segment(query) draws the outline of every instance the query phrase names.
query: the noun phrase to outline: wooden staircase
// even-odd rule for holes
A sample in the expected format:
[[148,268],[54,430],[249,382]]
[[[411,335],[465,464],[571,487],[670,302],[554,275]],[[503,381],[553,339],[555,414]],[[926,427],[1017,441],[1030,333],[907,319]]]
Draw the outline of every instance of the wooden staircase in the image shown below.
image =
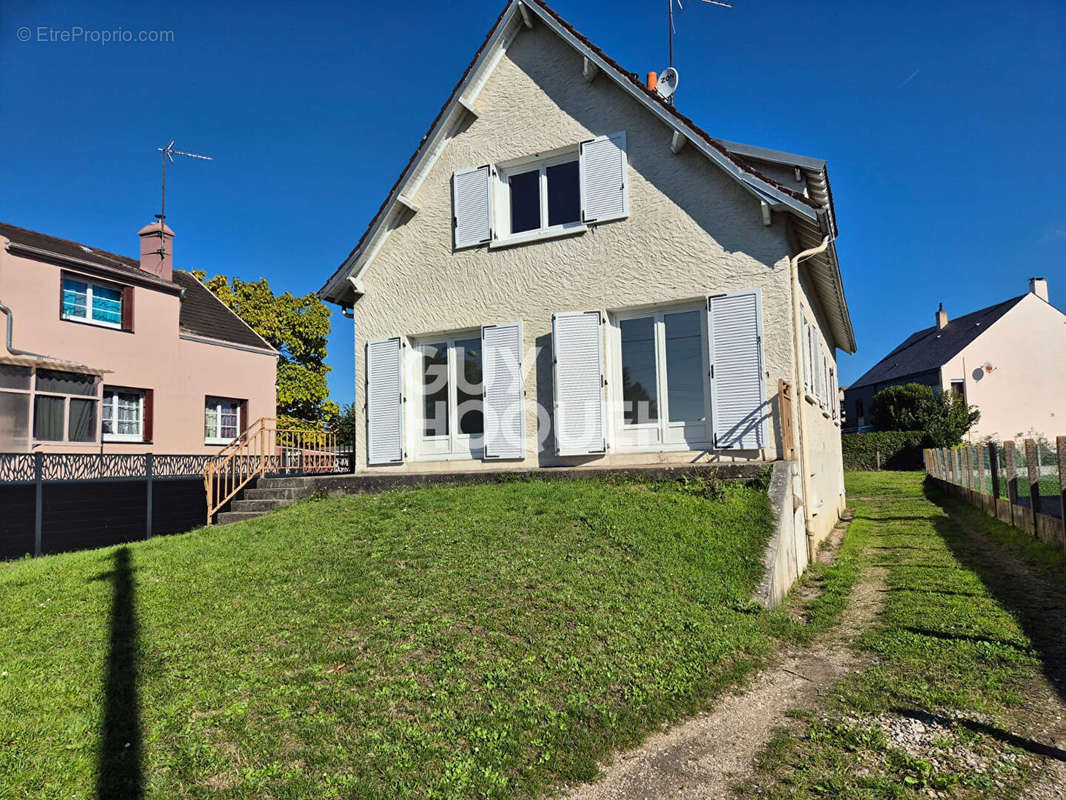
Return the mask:
[[[340,457],[334,432],[279,427],[275,418],[261,418],[250,426],[206,464],[203,471],[207,504],[207,524],[211,525],[216,516],[220,524],[248,520],[293,502],[306,494],[296,476],[340,472]],[[221,511],[229,504],[229,510]]]

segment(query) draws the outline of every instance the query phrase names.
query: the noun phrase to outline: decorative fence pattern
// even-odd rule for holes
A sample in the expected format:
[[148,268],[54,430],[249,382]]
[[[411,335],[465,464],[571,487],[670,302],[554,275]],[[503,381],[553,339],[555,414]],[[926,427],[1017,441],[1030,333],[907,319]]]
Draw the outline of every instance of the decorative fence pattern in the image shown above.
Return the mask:
[[[148,538],[157,532],[177,532],[201,525],[205,517],[204,470],[213,455],[0,453],[0,547],[0,557],[19,556],[30,551],[34,554]],[[280,448],[270,455],[264,474],[344,473],[350,471],[353,453],[335,447],[332,452],[311,457],[293,448]]]
[[1066,551],[1066,437],[1059,436],[1054,448],[1041,441],[1027,439],[1020,443],[1012,441],[982,445],[965,445],[953,448],[925,449],[924,454],[925,468],[928,475],[953,494],[963,498],[1004,522],[1034,535]]

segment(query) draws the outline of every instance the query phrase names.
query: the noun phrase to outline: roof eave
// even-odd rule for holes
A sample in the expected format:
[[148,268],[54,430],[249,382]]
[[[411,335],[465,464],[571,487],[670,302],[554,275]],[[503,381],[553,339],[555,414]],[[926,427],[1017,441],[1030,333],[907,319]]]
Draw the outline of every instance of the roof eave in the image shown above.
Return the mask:
[[485,64],[502,54],[501,43],[509,35],[516,33],[524,24],[521,5],[591,62],[603,73],[671,128],[683,135],[696,148],[754,195],[779,210],[788,210],[812,222],[818,221],[819,209],[806,199],[793,196],[766,178],[744,168],[708,141],[709,137],[691,126],[676,112],[666,107],[616,65],[604,57],[540,3],[510,0],[430,130],[422,141],[361,240],[317,294],[323,300],[343,305],[349,304],[357,295],[344,280],[349,275],[358,278],[380,248],[379,238],[402,208],[407,209],[409,204],[398,202],[401,194],[414,195],[406,190],[409,179],[422,169],[427,153],[433,152],[459,114],[467,114],[480,88],[469,96],[468,87],[483,76]]

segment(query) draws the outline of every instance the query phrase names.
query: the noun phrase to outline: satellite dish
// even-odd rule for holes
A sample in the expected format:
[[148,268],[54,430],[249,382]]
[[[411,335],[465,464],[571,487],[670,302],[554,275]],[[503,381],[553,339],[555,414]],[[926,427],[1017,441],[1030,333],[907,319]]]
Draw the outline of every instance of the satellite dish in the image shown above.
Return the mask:
[[677,70],[672,67],[668,67],[667,69],[663,70],[659,76],[655,91],[661,97],[666,99],[672,96],[677,90],[679,78]]

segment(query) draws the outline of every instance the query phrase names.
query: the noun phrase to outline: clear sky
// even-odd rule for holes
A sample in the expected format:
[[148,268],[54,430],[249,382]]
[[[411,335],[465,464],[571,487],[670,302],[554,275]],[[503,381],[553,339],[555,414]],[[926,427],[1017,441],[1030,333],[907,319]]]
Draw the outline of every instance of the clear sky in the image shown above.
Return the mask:
[[[265,275],[276,290],[315,292],[351,250],[504,4],[499,0],[425,3],[229,2],[133,3],[0,0],[0,220],[133,256],[139,251],[136,231],[159,211],[159,146],[174,138],[179,147],[215,156],[214,163],[183,161],[169,172],[168,221],[176,230],[176,265],[254,279]],[[938,301],[954,316],[1023,293],[1031,274],[1049,278],[1052,303],[1066,309],[1066,6],[1059,0],[1016,2],[831,2],[827,0],[737,0],[733,11],[685,0],[676,41],[676,63],[681,75],[678,107],[714,136],[827,159],[841,231],[838,246],[859,352],[841,359],[841,384],[856,378],[913,330],[930,325]],[[642,73],[667,65],[665,0],[554,1],[554,8],[628,69]],[[340,402],[352,400],[351,323],[335,312],[329,354],[331,388]],[[171,43],[40,41],[79,27],[85,31],[173,31]]]

